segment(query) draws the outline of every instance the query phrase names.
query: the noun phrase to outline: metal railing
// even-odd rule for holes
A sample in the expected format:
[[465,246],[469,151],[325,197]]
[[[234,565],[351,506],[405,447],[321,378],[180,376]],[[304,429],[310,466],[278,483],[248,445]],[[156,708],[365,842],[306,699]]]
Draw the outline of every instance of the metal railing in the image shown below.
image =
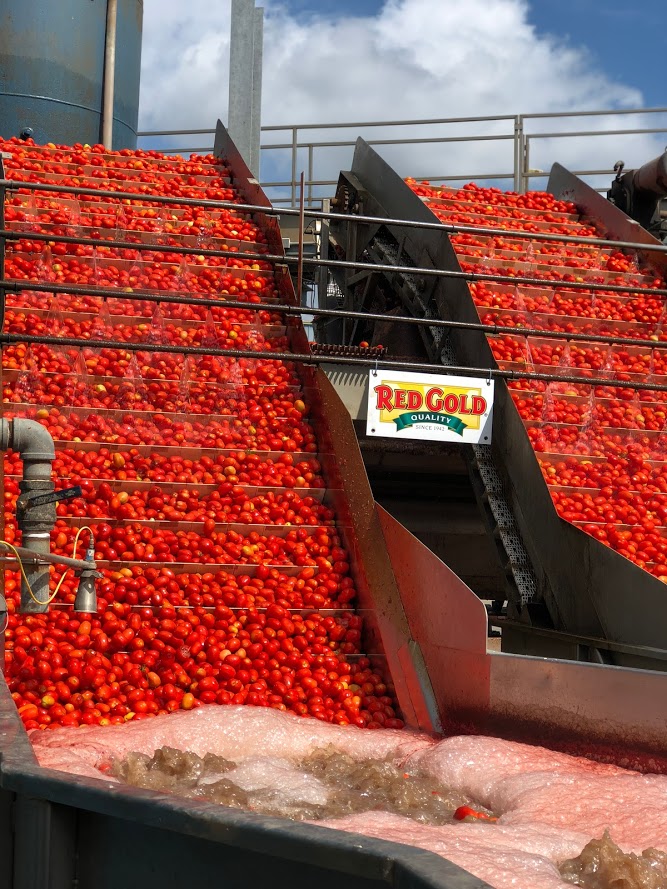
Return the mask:
[[[405,168],[406,156],[393,163],[400,174],[439,183],[460,183],[474,181],[506,185],[516,191],[526,192],[533,180],[545,180],[552,162],[563,161],[563,150],[575,156],[591,155],[591,139],[614,138],[614,155],[605,149],[602,166],[571,170],[600,190],[607,188],[613,175],[614,161],[630,150],[629,164],[641,164],[652,156],[632,156],[632,151],[647,150],[657,154],[663,146],[646,145],[647,137],[667,135],[667,108],[587,111],[390,121],[274,125],[262,127],[261,165],[270,175],[260,183],[275,205],[298,206],[301,172],[305,173],[305,202],[307,207],[319,206],[323,198],[331,197],[337,183],[339,170],[349,168],[356,139],[360,134],[383,154],[413,148],[412,158],[406,164],[419,166],[419,151],[429,147],[490,145],[500,149],[501,161],[496,168],[485,166],[464,171],[444,170],[446,161],[438,159],[439,169]],[[155,148],[170,153],[211,152],[215,129],[139,131],[140,147]],[[638,117],[635,127],[622,127],[621,121]],[[575,121],[592,121],[588,129],[576,129]],[[531,166],[533,162],[542,164],[541,170]]]
[[[443,364],[339,355],[325,355],[308,352],[259,351],[254,349],[235,349],[102,338],[0,332],[0,347],[18,343],[96,349],[120,349],[127,352],[177,353],[186,356],[202,355],[234,359],[256,359],[259,353],[266,355],[268,360],[293,362],[316,366],[329,364],[369,368],[441,373]],[[497,325],[493,323],[456,321],[449,319],[415,318],[339,309],[317,308],[316,313],[322,316],[385,321],[401,324],[480,331],[490,336],[537,336],[548,339],[662,348],[658,341],[618,337],[609,334]],[[648,378],[640,381],[620,379],[594,370],[586,377],[568,372],[536,371],[529,366],[517,370],[448,365],[448,373],[463,376],[486,376],[490,379],[521,380],[612,386],[617,389],[667,391],[667,385]],[[300,263],[321,267],[401,273],[409,276],[443,278],[516,285],[519,279],[523,285],[542,287],[545,279],[501,274],[361,262],[299,256]],[[627,246],[640,252],[644,250],[665,252],[665,246],[527,231],[464,226],[460,224],[427,223],[398,219],[392,221],[397,225],[455,232],[513,235],[530,241],[559,239],[581,244]],[[66,283],[40,282],[28,279],[0,279],[0,312],[4,313],[5,294],[27,292],[83,294],[104,298],[118,298],[118,289]],[[81,185],[72,186],[0,178],[0,207],[4,206],[6,190],[20,190],[58,195],[111,196],[115,201],[134,200],[141,196],[138,192],[110,192]],[[108,238],[94,238],[30,231],[30,240],[71,244],[103,245],[115,249],[133,249],[140,253],[154,251],[156,245]],[[596,282],[551,280],[548,285],[554,289],[604,291],[610,294],[638,293],[654,296],[667,296],[667,289]],[[151,195],[150,202],[158,204],[255,211],[271,216],[282,212],[277,208],[215,200]],[[161,245],[161,250],[214,257],[260,260],[276,266],[286,263],[283,255],[177,245]],[[136,289],[121,295],[129,300],[206,306],[222,304],[219,300],[193,294]],[[223,300],[223,304],[231,308],[277,311],[291,317],[312,314],[313,308],[290,302],[284,303]],[[355,224],[389,222],[385,217],[346,216],[342,214],[315,212],[312,216],[348,219]],[[3,250],[6,241],[20,241],[26,236],[24,231],[0,227],[0,245]],[[300,210],[291,210],[290,215],[302,215]]]

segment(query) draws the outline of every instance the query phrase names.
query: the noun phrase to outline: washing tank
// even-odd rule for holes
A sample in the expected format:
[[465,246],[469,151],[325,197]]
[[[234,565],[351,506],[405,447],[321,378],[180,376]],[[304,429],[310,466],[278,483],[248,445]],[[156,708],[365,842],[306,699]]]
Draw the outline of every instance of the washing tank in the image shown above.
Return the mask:
[[[11,138],[30,128],[37,143],[98,143],[101,139],[107,0],[0,0],[0,135]],[[143,0],[118,0],[113,145],[115,149],[136,147],[139,93]]]

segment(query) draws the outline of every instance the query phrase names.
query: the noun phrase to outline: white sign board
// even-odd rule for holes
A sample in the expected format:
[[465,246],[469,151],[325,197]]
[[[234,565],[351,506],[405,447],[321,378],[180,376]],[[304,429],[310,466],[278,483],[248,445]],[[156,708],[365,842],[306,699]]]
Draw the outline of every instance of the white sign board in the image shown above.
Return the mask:
[[494,382],[487,378],[465,377],[411,373],[377,369],[369,372],[367,435],[387,438],[438,441],[463,444],[491,444]]

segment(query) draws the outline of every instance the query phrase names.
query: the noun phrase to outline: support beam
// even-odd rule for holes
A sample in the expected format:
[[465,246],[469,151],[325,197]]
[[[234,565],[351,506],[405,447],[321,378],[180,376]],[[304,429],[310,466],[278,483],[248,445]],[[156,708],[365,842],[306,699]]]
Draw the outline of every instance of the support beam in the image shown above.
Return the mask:
[[251,126],[251,105],[253,73],[254,23],[254,0],[232,0],[231,15],[228,130],[244,160],[249,164],[250,156]]
[[106,36],[105,47],[103,89],[102,142],[108,150],[112,150],[113,144],[113,123],[115,88],[115,77],[116,55],[118,4],[118,0],[107,0]]
[[250,149],[250,160],[249,167],[256,179],[260,181],[260,158],[261,124],[262,79],[263,57],[264,10],[260,7],[254,10],[253,77],[252,83]]
[[244,161],[257,178],[259,171],[259,149],[261,118],[261,92],[263,25],[263,9],[255,9],[255,0],[232,0],[231,18],[228,131]]

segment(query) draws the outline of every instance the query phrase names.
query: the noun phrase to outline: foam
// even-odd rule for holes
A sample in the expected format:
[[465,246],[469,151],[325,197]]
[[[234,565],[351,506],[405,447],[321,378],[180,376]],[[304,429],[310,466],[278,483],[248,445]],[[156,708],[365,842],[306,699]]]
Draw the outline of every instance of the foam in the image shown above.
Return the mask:
[[602,764],[537,747],[485,737],[453,737],[415,754],[411,760],[411,766],[420,768],[443,782],[460,789],[501,815],[504,823],[517,825],[542,824],[565,829],[584,830],[590,839],[601,836],[608,828],[613,840],[625,851],[639,852],[650,846],[667,847],[667,777],[634,773],[611,765]]
[[560,836],[536,828],[510,829],[498,825],[466,824],[434,827],[418,824],[408,819],[386,813],[375,812],[320,823],[319,825],[422,848],[444,857],[498,889],[563,889],[567,884],[562,881],[556,865],[546,856],[556,850],[561,854],[578,853],[582,847],[582,836],[574,834]]
[[[667,776],[645,775],[532,746],[477,736],[450,737],[436,742],[430,737],[403,730],[368,730],[338,726],[265,708],[214,705],[119,726],[68,728],[30,734],[40,764],[90,778],[112,769],[130,783],[310,821],[326,826],[425,848],[445,857],[499,889],[553,889],[564,886],[557,865],[578,857],[591,841],[598,842],[605,831],[618,847],[611,859],[621,862],[623,853],[639,853],[650,847],[667,852]],[[450,823],[453,807],[471,801],[475,807],[483,806],[500,817],[496,824]],[[358,800],[337,790],[351,775],[370,800],[364,812]],[[443,794],[437,805],[430,805],[431,793]],[[404,773],[416,782],[401,781]],[[206,757],[205,768],[196,759]],[[122,760],[127,771],[116,768]]]
[[74,729],[65,727],[46,732],[34,731],[30,737],[40,765],[64,770],[83,775],[115,758],[122,758],[132,752],[152,755],[156,749],[164,746],[193,752],[202,757],[210,753],[238,762],[248,758],[266,756],[267,752],[292,759],[302,759],[317,748],[329,745],[358,759],[383,759],[389,756],[398,762],[406,760],[411,754],[432,746],[435,742],[426,736],[403,730],[381,730],[372,732],[352,726],[343,727],[266,708],[211,705],[118,726],[84,726]]

